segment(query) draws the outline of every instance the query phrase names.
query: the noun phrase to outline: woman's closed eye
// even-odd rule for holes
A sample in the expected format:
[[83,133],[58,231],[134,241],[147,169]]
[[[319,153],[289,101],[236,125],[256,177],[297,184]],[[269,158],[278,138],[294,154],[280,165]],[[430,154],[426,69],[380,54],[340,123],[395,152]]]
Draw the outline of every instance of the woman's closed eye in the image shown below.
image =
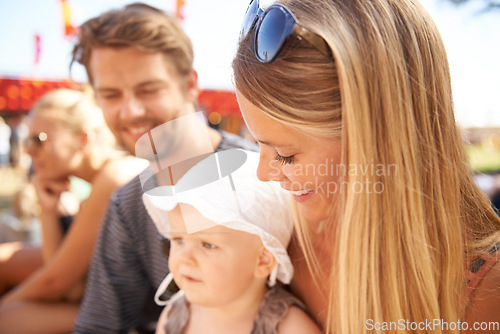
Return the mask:
[[281,155],[278,153],[276,153],[275,160],[281,164],[292,164],[294,161],[295,156],[293,155],[292,155],[285,157]]

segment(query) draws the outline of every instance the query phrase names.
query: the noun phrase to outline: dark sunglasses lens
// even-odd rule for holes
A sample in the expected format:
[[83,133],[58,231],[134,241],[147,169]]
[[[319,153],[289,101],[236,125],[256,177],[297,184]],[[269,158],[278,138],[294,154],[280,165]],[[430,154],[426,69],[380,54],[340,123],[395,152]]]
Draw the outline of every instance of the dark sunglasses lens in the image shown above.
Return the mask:
[[258,13],[259,9],[259,1],[257,0],[252,0],[247,9],[247,11],[245,15],[241,29],[240,35],[240,39],[243,39],[247,34],[250,29],[251,29],[257,18]]
[[260,26],[258,29],[256,37],[255,50],[257,57],[261,62],[268,62],[272,61],[280,50],[286,38],[293,28],[293,24],[288,24],[287,20],[287,16],[285,12],[279,8],[270,8],[263,18]]

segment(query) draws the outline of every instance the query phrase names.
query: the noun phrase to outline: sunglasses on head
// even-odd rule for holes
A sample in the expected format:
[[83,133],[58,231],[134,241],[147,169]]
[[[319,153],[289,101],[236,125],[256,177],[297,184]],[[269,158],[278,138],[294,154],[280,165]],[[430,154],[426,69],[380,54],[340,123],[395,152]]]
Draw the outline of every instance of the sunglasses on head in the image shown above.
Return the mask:
[[33,147],[39,149],[42,145],[47,139],[48,138],[46,133],[45,132],[41,132],[39,133],[34,135],[26,139],[26,147]]
[[289,36],[293,34],[297,36],[297,38],[306,40],[323,54],[328,57],[332,56],[330,50],[326,42],[323,38],[301,26],[297,21],[293,14],[284,6],[279,4],[273,4],[265,10],[260,8],[259,0],[252,0],[249,5],[244,19],[240,35],[240,41],[244,38],[251,29],[255,27],[254,51],[255,55],[260,62],[267,63],[272,62],[279,54]]

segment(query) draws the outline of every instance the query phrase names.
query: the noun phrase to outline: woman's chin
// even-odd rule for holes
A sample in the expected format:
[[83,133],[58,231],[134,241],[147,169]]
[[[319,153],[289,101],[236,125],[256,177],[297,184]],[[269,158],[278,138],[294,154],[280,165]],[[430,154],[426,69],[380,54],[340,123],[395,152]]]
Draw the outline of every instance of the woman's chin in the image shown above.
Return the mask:
[[325,196],[321,196],[321,194],[315,194],[315,196],[311,198],[306,201],[301,202],[297,202],[299,208],[303,216],[312,224],[316,224],[326,220],[330,218],[334,210],[334,198],[326,198]]
[[329,214],[328,215],[327,210],[321,210],[320,208],[310,205],[303,203],[299,203],[299,207],[301,210],[302,215],[312,224],[319,223],[324,220],[328,218]]

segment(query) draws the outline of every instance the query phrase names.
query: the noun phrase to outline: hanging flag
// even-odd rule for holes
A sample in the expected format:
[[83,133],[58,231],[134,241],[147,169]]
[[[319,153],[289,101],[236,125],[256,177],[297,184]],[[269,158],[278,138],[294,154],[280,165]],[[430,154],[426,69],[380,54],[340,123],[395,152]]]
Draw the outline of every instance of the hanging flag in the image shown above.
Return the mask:
[[184,20],[183,8],[185,4],[185,0],[176,0],[176,15],[180,20]]
[[35,34],[35,57],[34,59],[35,65],[38,65],[40,60],[41,52],[41,38],[39,34]]
[[72,25],[72,13],[71,8],[68,3],[67,0],[61,0],[62,9],[64,24],[64,33],[65,37],[69,37],[73,36],[76,32],[76,28]]

